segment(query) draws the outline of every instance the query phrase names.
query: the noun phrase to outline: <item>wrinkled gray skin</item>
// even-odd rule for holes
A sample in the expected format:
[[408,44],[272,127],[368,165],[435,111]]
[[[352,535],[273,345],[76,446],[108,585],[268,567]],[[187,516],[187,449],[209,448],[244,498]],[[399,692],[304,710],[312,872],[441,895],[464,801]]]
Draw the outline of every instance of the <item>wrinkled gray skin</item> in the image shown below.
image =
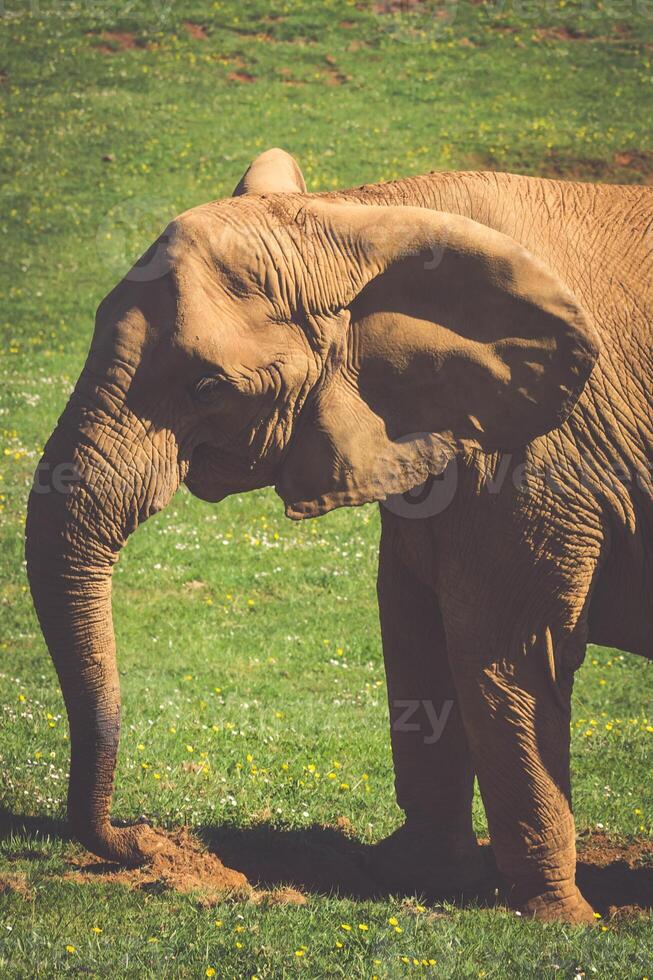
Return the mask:
[[[480,871],[470,822],[473,773],[479,777],[496,855],[514,906],[539,917],[589,922],[592,912],[577,891],[568,763],[569,701],[572,679],[589,639],[653,657],[653,497],[647,466],[653,454],[651,320],[651,193],[645,189],[567,184],[501,174],[436,174],[325,196],[307,195],[295,162],[272,150],[253,165],[237,187],[238,198],[192,210],[174,221],[154,249],[100,304],[88,360],[46,450],[28,512],[26,560],[35,605],[64,693],[71,729],[70,823],[78,838],[103,858],[137,864],[160,846],[149,827],[114,828],[108,821],[120,727],[120,701],[111,610],[111,572],[123,543],[142,521],[167,505],[182,481],[207,501],[254,487],[276,485],[291,517],[315,516],[331,508],[400,493],[457,463],[457,493],[443,513],[408,515],[399,506],[384,507],[379,587],[398,797],[408,816],[406,828],[378,853],[419,887],[470,883]],[[492,329],[501,356],[502,302],[532,305],[536,325],[503,362],[489,359],[480,322],[498,310]],[[431,700],[438,710],[449,696],[455,706],[439,741],[397,724],[402,702]],[[504,466],[556,466],[561,489],[536,478],[527,492],[501,475]],[[455,296],[431,314],[430,299],[417,300],[429,260],[442,296],[453,283]],[[79,476],[68,493],[42,492],[59,463],[73,464]],[[420,347],[427,320],[439,349]],[[625,469],[640,476],[630,484],[605,476]],[[423,258],[406,291],[405,276],[415,255]],[[581,481],[577,468],[586,457],[594,469]],[[349,323],[358,344],[353,353],[344,340]],[[534,352],[521,367],[516,359],[529,343]],[[437,434],[425,442],[409,441],[416,431]],[[504,392],[501,409],[488,408],[496,391]],[[459,315],[468,328],[450,332]]]

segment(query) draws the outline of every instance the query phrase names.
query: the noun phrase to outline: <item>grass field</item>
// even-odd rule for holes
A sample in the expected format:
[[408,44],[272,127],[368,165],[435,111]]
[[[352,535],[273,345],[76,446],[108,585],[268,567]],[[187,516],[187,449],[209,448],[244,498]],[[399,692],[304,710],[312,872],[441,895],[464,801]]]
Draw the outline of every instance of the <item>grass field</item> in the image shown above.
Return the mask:
[[[84,361],[97,303],[173,214],[230,192],[252,156],[278,143],[296,154],[312,191],[435,169],[488,168],[626,182],[649,182],[653,173],[653,10],[641,3],[536,2],[512,4],[387,4],[222,2],[6,2],[0,7],[2,128],[2,335],[0,532],[2,561],[0,653],[0,809],[0,974],[13,977],[83,974],[118,977],[553,977],[640,978],[653,975],[653,919],[608,917],[597,930],[530,924],[501,909],[425,907],[397,896],[376,900],[326,894],[329,885],[346,892],[347,851],[375,841],[397,826],[374,584],[379,520],[375,507],[339,511],[305,525],[287,522],[272,490],[230,499],[214,509],[181,490],[169,510],[148,522],[129,543],[116,570],[114,607],[124,702],[124,724],[113,814],[126,821],[144,814],[166,828],[187,823],[208,842],[220,840],[253,874],[264,873],[267,852],[310,894],[305,906],[228,901],[206,909],[191,895],[63,879],[79,849],[63,833],[68,733],[60,693],[32,610],[21,552],[26,498],[36,461]],[[577,679],[572,740],[578,832],[601,828],[618,842],[653,837],[651,665],[618,651],[591,648]],[[484,812],[475,801],[476,831],[486,833]],[[326,829],[346,816],[350,835]]]

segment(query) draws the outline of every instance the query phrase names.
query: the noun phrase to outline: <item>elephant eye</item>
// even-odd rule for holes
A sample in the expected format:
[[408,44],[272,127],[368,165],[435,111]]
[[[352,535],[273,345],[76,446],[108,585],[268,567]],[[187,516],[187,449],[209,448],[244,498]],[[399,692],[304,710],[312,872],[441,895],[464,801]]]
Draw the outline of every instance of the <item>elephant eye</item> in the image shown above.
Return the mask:
[[194,397],[199,401],[204,403],[208,403],[212,402],[227,383],[223,378],[215,376],[208,376],[202,378],[195,384],[193,392]]

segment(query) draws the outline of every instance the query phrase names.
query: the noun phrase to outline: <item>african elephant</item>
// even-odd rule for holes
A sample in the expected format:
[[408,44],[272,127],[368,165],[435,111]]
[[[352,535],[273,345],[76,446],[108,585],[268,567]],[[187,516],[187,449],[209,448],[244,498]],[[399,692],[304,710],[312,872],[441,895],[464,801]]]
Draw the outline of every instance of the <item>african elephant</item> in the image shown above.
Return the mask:
[[[134,864],[157,848],[157,832],[147,826],[112,827],[109,814],[119,736],[120,699],[111,609],[111,570],[128,535],[150,515],[166,506],[182,481],[204,501],[272,484],[293,519],[319,516],[336,507],[383,501],[378,588],[398,801],[406,814],[405,825],[378,846],[379,863],[420,886],[464,887],[482,874],[470,816],[474,776],[479,782],[497,862],[513,908],[545,920],[592,921],[592,910],[575,885],[575,834],[570,800],[569,739],[571,682],[589,640],[653,658],[653,493],[648,465],[653,451],[651,316],[651,189],[566,183],[500,173],[438,173],[331,194],[307,194],[299,169],[287,154],[273,149],[251,164],[234,197],[191,209],[177,218],[99,306],[89,358],[45,451],[29,501],[26,554],[34,604],[63,690],[72,735],[68,817],[78,838],[101,857]],[[451,708],[440,738],[427,737],[427,707]],[[62,463],[74,465],[75,478],[59,493],[49,475]],[[453,470],[457,485],[445,507],[437,501]]]

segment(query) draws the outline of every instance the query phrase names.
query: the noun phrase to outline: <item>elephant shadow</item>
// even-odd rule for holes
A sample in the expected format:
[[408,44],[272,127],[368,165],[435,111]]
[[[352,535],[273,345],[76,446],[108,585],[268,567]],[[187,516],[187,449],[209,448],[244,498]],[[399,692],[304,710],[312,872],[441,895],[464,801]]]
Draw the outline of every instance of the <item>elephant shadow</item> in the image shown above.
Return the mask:
[[[355,899],[378,899],[409,894],[400,889],[383,885],[375,870],[374,848],[336,828],[319,826],[297,829],[280,829],[264,824],[247,828],[221,826],[201,828],[200,834],[207,846],[227,865],[245,873],[251,882],[267,888],[288,885],[308,894],[333,895]],[[601,915],[620,915],[641,910],[653,910],[653,860],[633,867],[627,860],[619,859],[604,864],[595,862],[591,850],[584,859],[582,850],[577,867],[577,881],[585,897]],[[458,907],[491,906],[506,901],[496,871],[485,891],[456,896],[440,896]],[[489,868],[495,867],[489,844],[481,844]]]
[[[242,828],[226,825],[201,827],[198,834],[205,844],[224,864],[245,874],[251,883],[261,888],[272,889],[283,886],[294,888],[306,894],[333,896],[358,900],[382,900],[391,896],[416,895],[385,882],[376,865],[374,846],[363,842],[342,828],[321,825],[299,828],[278,828],[268,823]],[[494,883],[481,892],[442,896],[462,907],[472,904],[492,905],[496,903],[496,887]]]
[[[245,874],[252,884],[265,889],[292,887],[306,894],[333,896],[358,900],[379,900],[409,894],[383,883],[379,875],[375,874],[375,849],[340,828],[317,825],[299,828],[285,828],[262,823],[245,828],[228,825],[207,825],[192,829],[209,851],[217,855],[224,864]],[[594,858],[591,848],[584,854],[581,848],[577,871],[578,884],[588,900],[601,915],[627,915],[634,911],[653,910],[653,855],[647,850],[641,857],[640,864],[621,857],[604,863]],[[0,844],[3,857],[8,861],[42,860],[49,856],[48,845],[54,840],[74,843],[64,821],[46,817],[36,817],[0,810]],[[459,907],[496,905],[503,897],[496,881],[482,893],[445,897]],[[489,845],[482,845],[489,855]]]

